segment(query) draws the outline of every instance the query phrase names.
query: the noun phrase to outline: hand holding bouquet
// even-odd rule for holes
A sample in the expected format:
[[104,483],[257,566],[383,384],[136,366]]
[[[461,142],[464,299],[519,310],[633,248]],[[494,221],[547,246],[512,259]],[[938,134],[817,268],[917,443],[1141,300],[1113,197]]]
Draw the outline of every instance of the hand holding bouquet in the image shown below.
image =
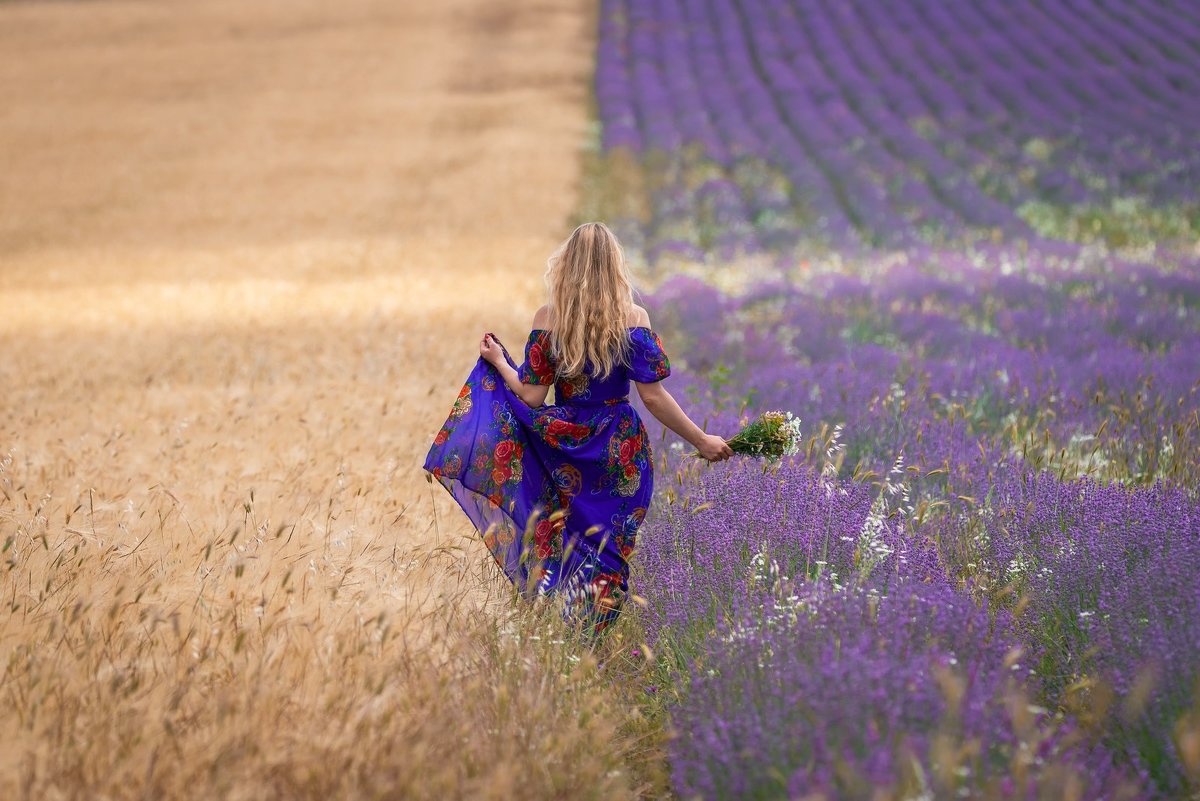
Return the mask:
[[767,411],[748,423],[733,437],[727,441],[734,453],[764,459],[771,462],[779,461],[783,456],[797,454],[802,437],[800,430],[800,419],[793,416],[791,412]]

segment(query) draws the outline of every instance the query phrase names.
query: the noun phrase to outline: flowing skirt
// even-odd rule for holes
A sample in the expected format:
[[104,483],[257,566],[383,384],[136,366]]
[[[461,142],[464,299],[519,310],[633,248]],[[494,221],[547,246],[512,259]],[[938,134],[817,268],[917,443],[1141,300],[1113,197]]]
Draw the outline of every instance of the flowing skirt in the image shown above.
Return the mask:
[[629,557],[653,493],[652,456],[644,424],[626,398],[530,408],[508,388],[496,369],[481,358],[472,370],[426,458],[424,468],[452,494],[480,534],[495,559],[520,592],[526,596],[554,594],[564,602],[563,611],[568,621],[598,633],[616,618],[628,592]]

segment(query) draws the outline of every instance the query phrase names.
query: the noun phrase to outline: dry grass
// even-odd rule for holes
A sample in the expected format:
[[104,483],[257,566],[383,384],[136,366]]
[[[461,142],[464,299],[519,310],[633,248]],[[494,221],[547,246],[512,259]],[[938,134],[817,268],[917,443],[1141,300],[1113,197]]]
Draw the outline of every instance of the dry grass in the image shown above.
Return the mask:
[[653,757],[654,745],[636,743],[637,721],[585,648],[556,640],[546,613],[512,606],[483,548],[444,492],[425,483],[419,462],[472,361],[476,337],[485,327],[518,346],[539,295],[541,269],[575,207],[591,51],[591,4],[464,0],[435,4],[281,2],[164,4],[104,2],[0,5],[0,154],[6,178],[0,186],[0,493],[0,737],[0,798],[620,797],[637,793],[626,764]]

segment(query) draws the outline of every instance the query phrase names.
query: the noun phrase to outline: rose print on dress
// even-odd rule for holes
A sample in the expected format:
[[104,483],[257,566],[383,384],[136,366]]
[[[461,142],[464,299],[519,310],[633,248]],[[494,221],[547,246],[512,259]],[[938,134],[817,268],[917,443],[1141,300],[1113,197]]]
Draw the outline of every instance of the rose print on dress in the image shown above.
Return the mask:
[[472,408],[471,389],[471,383],[469,382],[463,386],[450,414],[451,419],[458,419],[470,413]]
[[644,428],[639,425],[635,427],[628,418],[618,424],[617,430],[609,441],[605,466],[607,477],[604,486],[610,487],[619,495],[625,497],[633,496],[641,486],[641,475],[650,469],[650,454]]
[[649,383],[664,379],[671,374],[670,363],[658,335],[648,328],[631,329],[631,353],[630,378],[635,381]]
[[533,425],[536,431],[541,433],[545,442],[552,447],[558,448],[562,447],[575,448],[586,442],[592,433],[592,429],[587,425],[568,421],[546,414],[536,418]]
[[573,400],[577,401],[589,399],[591,394],[589,389],[590,381],[587,375],[581,374],[573,377],[560,379],[555,386],[559,397],[563,400]]
[[518,375],[523,383],[542,385],[552,385],[555,380],[555,370],[551,362],[552,343],[548,332],[542,331],[533,331],[526,348],[526,361],[518,369]]
[[621,514],[614,515],[611,521],[613,538],[623,557],[627,559],[632,554],[636,539],[636,534],[645,517],[647,509],[639,506],[627,515]]
[[552,476],[560,494],[569,497],[576,495],[580,491],[582,484],[582,475],[580,470],[569,464],[562,464],[553,471]]

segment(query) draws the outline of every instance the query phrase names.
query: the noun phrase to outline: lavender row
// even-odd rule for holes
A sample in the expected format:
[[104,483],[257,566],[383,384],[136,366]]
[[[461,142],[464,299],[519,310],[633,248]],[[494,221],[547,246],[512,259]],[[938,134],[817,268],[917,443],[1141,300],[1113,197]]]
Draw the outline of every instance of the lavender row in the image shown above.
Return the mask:
[[857,586],[835,588],[828,582],[813,582],[780,596],[770,596],[738,615],[710,641],[673,722],[685,734],[672,742],[673,781],[681,796],[709,798],[867,798],[915,796],[1032,799],[1061,796],[1071,788],[1090,799],[1146,797],[1135,774],[1121,771],[1102,747],[1091,745],[1033,700],[1015,640],[967,597],[944,586],[905,581],[881,596]]
[[[1150,778],[1167,797],[1184,797],[1197,789],[1183,741],[1174,736],[1180,721],[1200,699],[1200,504],[1193,493],[1161,485],[1136,491],[1086,480],[1063,482],[1047,475],[1023,474],[1012,470],[985,488],[989,502],[982,512],[961,507],[927,529],[948,554],[958,553],[963,563],[956,566],[977,585],[1024,598],[1027,605],[1013,628],[1032,656],[1041,697],[1052,707],[1076,708],[1094,720],[1109,748],[1124,762]],[[1098,679],[1098,689],[1080,682]]]
[[[905,790],[915,768],[945,796],[1035,798],[1084,784],[1089,798],[1184,797],[1197,775],[1173,735],[1197,701],[1200,619],[1195,576],[1200,567],[1200,503],[1179,490],[1129,490],[1015,472],[996,486],[984,517],[963,509],[924,521],[914,518],[902,467],[877,491],[802,465],[771,472],[741,465],[697,479],[688,503],[672,507],[643,537],[638,577],[652,601],[648,613],[655,644],[683,670],[685,691],[673,711],[672,765],[678,792],[708,798],[801,796],[821,791],[837,797],[866,798],[885,789]],[[1022,753],[1038,759],[1021,765]]]
[[[969,428],[977,437],[992,433],[997,448],[1012,446],[1014,436],[1038,425],[1060,443],[1091,437],[1103,426],[1101,457],[1120,464],[1122,478],[1160,476],[1198,436],[1193,414],[1200,404],[1200,263],[1186,262],[1171,270],[1124,262],[998,248],[959,252],[923,250],[860,265],[860,275],[815,271],[801,284],[777,282],[731,299],[698,280],[679,277],[664,284],[650,303],[657,323],[672,331],[690,375],[683,379],[696,400],[736,410],[748,402],[759,408],[786,408],[809,421],[845,424],[853,458],[870,457],[876,470],[901,451],[933,469],[948,458],[940,439]],[[732,322],[714,327],[714,318]]]
[[[602,8],[596,86],[606,149],[630,149],[647,160],[653,216],[644,235],[650,260],[672,251],[691,257],[764,249],[783,253],[801,239],[845,247],[875,244],[900,246],[972,232],[1030,238],[1031,230],[1018,212],[1031,201],[1091,205],[1133,196],[1160,203],[1195,204],[1200,157],[1195,123],[1200,115],[1193,68],[1200,59],[1200,31],[1181,5],[1176,26],[1147,18],[1130,27],[1124,11],[1101,6],[1080,17],[1076,2],[1020,3],[999,15],[985,4],[890,4],[877,0],[738,3],[697,0],[609,1]],[[637,226],[628,219],[622,234]]]

